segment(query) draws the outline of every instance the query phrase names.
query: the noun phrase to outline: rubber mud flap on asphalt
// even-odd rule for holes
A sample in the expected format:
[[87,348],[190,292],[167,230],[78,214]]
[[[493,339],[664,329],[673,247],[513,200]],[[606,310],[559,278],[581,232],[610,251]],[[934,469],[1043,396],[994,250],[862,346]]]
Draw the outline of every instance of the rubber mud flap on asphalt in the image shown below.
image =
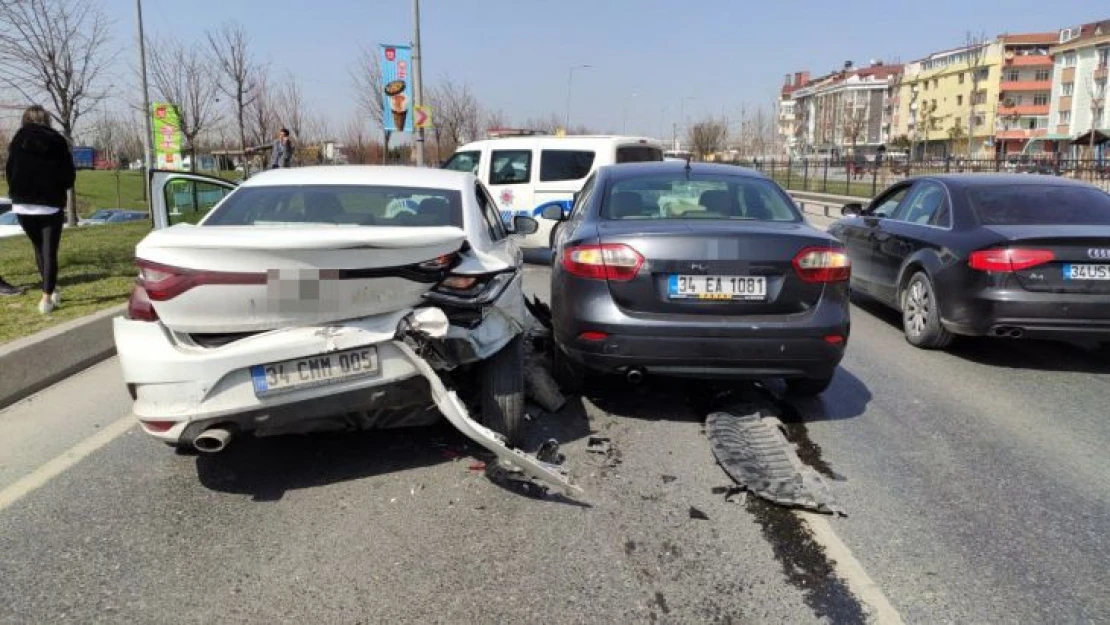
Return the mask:
[[758,404],[751,404],[734,413],[714,412],[707,417],[706,430],[715,458],[729,476],[756,496],[778,504],[825,513],[845,514],[836,502],[823,478],[799,459],[792,444],[787,440],[776,418],[763,418]]

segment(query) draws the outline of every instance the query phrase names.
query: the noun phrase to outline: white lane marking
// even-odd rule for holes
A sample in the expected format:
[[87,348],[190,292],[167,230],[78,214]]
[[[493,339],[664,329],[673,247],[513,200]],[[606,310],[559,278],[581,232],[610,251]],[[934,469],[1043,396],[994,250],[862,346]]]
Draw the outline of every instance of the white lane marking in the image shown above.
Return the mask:
[[66,451],[0,491],[0,512],[29,494],[40,488],[99,449],[126,432],[138,422],[129,414],[102,428],[96,433],[81,441]]
[[835,533],[831,525],[823,515],[801,511],[795,512],[809,527],[815,540],[825,548],[826,554],[839,575],[847,584],[852,592],[867,606],[872,610],[872,615],[876,623],[901,625],[904,621],[879,587],[871,578],[849,549]]

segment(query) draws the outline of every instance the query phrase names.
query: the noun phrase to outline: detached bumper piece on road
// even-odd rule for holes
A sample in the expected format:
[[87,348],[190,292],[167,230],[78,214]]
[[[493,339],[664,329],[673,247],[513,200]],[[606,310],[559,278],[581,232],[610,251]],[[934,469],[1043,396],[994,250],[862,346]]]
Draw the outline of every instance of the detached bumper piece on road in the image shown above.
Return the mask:
[[753,494],[778,504],[825,513],[844,514],[822,477],[798,458],[793,446],[785,437],[776,419],[763,416],[758,403],[750,403],[734,413],[714,412],[707,417],[706,432],[716,459],[727,474]]

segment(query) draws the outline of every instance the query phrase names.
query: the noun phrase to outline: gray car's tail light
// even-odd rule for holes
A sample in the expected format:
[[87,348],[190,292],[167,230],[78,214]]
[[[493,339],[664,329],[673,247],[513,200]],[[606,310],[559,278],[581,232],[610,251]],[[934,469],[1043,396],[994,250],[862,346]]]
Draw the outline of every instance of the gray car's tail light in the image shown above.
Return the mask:
[[850,277],[851,263],[846,251],[841,248],[810,247],[804,249],[794,257],[793,264],[798,275],[803,281],[813,283],[825,283],[847,281]]
[[574,276],[590,279],[614,281],[628,281],[634,279],[645,262],[643,256],[628,245],[620,244],[590,244],[565,248],[561,264],[563,269]]

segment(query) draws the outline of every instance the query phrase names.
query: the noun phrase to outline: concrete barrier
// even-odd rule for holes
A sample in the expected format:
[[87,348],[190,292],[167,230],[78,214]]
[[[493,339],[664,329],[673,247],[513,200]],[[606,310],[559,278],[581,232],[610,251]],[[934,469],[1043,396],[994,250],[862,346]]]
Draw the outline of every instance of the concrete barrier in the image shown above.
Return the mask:
[[103,360],[112,356],[116,351],[112,332],[112,319],[125,311],[127,305],[119,305],[42,331],[0,346],[0,408],[8,406]]

